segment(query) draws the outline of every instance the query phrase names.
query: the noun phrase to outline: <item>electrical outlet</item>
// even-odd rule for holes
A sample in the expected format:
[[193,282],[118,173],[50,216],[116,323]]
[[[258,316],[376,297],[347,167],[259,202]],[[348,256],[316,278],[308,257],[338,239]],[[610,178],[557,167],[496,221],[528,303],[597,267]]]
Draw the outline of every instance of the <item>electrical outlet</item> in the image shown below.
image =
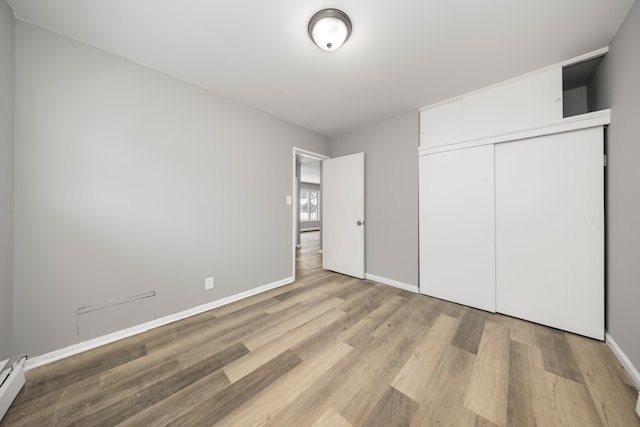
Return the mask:
[[213,289],[214,285],[214,277],[209,277],[205,279],[205,290],[208,290]]

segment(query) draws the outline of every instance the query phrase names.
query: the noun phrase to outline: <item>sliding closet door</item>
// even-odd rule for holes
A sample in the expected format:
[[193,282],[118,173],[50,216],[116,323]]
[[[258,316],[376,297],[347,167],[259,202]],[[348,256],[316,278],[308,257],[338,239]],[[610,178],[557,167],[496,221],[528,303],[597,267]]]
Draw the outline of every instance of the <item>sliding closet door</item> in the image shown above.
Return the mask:
[[598,339],[604,338],[604,197],[603,174],[603,128],[597,127],[508,143],[498,144],[495,148],[496,221],[496,310],[502,313]]
[[495,311],[494,194],[493,166],[494,154],[492,145],[420,156],[420,289],[421,293],[493,312]]

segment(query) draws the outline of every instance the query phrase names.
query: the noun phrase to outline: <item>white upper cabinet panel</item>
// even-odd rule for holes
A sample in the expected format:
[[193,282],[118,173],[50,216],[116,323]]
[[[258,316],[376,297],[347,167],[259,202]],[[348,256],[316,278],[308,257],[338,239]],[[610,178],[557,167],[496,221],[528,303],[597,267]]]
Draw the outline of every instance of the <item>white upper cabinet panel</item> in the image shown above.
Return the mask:
[[464,139],[469,140],[542,125],[563,119],[562,96],[562,67],[557,67],[525,77],[517,79],[464,96]]
[[447,103],[420,111],[420,147],[432,148],[449,144],[453,142],[459,141],[464,138],[463,129],[463,99],[458,99]]

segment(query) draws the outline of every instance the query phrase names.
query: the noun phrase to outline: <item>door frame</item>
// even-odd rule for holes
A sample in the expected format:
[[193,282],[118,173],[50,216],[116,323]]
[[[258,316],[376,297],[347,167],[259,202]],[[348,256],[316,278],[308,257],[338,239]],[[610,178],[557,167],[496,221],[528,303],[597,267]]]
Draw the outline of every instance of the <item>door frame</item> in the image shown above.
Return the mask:
[[[329,156],[293,146],[292,165],[292,235],[291,233],[292,241],[292,275],[294,282],[296,278],[296,243],[297,223],[299,191],[297,178],[296,174],[297,170],[297,156],[301,155],[318,160],[322,163],[323,160],[329,159],[331,157]],[[322,195],[322,164],[321,165],[321,181],[320,185],[321,193]]]

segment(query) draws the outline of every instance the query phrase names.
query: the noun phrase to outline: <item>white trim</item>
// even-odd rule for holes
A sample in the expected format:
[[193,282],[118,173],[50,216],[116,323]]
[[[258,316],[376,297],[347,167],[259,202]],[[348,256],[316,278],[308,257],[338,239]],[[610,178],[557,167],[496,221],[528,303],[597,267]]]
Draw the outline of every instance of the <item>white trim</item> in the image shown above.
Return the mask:
[[411,292],[415,293],[419,293],[418,286],[406,284],[401,282],[367,273],[365,273],[365,279],[377,282],[383,284],[391,286]]
[[[8,364],[9,360],[10,359],[5,359],[7,360],[0,361],[0,372],[3,371],[4,367]],[[1,380],[0,382],[1,384]]]
[[[454,97],[450,98],[422,107],[418,108],[419,112],[420,112],[434,108],[453,102],[463,100],[463,97],[482,90],[490,88],[492,86],[488,86],[473,92],[468,93]],[[517,77],[520,78],[521,76]]]
[[480,146],[507,142],[553,134],[598,126],[602,126],[610,124],[611,118],[611,109],[607,109],[561,119],[562,120],[545,124],[540,126],[522,129],[475,139],[457,141],[447,145],[431,148],[421,146],[418,150],[419,156],[427,155],[463,149]]
[[20,391],[26,382],[24,371],[25,371],[24,367],[25,359],[23,358],[12,365],[9,375],[0,387],[0,421],[2,419]]
[[607,46],[588,53],[557,63],[528,73],[524,74],[487,86],[450,98],[419,108],[419,111],[427,110],[450,102],[494,88],[509,84],[517,81],[543,73],[555,68],[560,68],[575,64],[604,55],[609,52],[609,47]]
[[149,330],[175,322],[242,299],[280,287],[291,283],[294,281],[293,277],[288,277],[284,279],[205,304],[173,314],[169,315],[125,329],[92,339],[41,355],[28,359],[25,365],[25,371],[71,356],[126,338],[145,332]]
[[637,413],[639,417],[640,415],[640,394],[639,394],[637,403],[636,408],[636,413]]
[[605,336],[606,343],[623,367],[634,383],[636,388],[640,390],[640,374],[636,367],[632,363],[617,344],[611,335],[606,331]]

